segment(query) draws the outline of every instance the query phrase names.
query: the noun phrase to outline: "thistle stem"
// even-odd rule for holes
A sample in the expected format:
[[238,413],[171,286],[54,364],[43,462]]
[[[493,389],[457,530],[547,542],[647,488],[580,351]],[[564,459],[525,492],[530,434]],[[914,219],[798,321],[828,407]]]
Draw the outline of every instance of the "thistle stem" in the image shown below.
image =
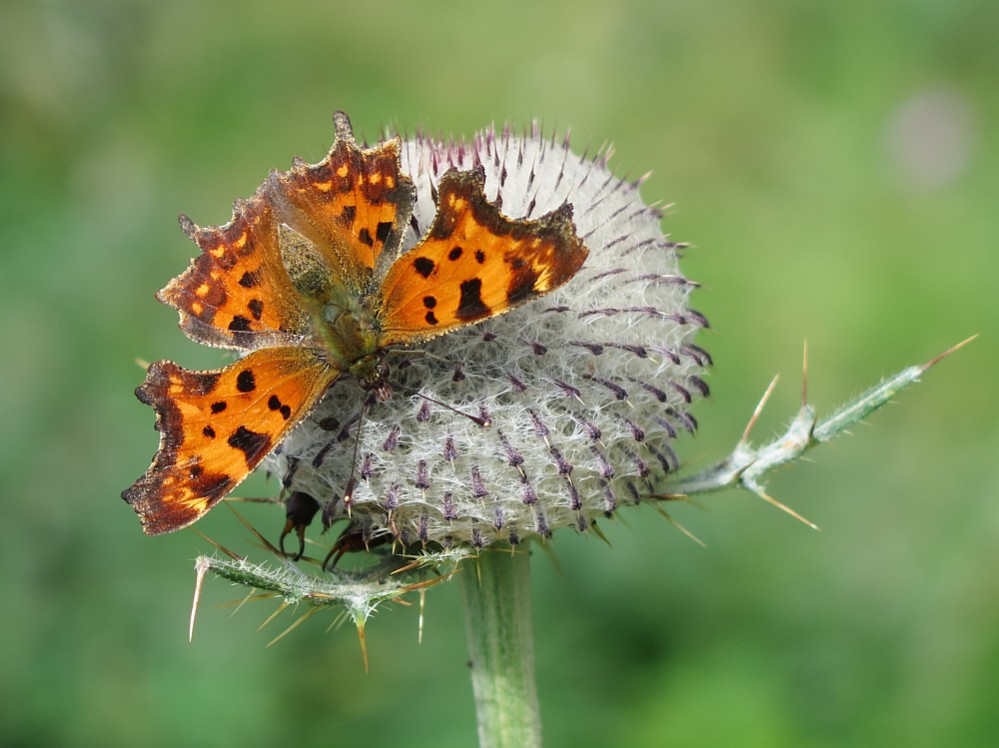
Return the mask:
[[529,552],[519,549],[515,552],[486,549],[464,562],[461,574],[471,672],[477,713],[480,748],[528,748],[541,745],[541,728],[535,681],[531,602]]

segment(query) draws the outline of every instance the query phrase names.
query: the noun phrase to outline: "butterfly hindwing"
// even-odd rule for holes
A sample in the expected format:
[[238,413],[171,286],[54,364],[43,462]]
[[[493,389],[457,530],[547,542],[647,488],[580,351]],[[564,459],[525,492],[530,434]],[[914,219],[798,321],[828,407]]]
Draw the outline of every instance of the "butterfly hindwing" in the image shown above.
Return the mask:
[[382,285],[380,316],[382,345],[405,343],[426,339],[507,311],[551,291],[572,278],[587,257],[587,250],[577,235],[568,204],[535,220],[507,218],[484,194],[484,175],[481,167],[471,171],[448,171],[439,182],[438,214],[423,240],[393,263]]
[[194,522],[240,483],[283,438],[306,416],[340,374],[314,349],[281,347],[258,350],[220,370],[192,372],[166,360],[151,364],[145,381],[136,391],[138,397],[157,411],[157,428],[161,433],[160,446],[147,472],[121,495],[138,512],[146,534],[157,534],[182,528]]
[[334,117],[337,133],[336,141],[324,160],[312,166],[297,162],[289,172],[273,173],[269,181],[275,204],[280,207],[284,220],[323,252],[334,275],[357,294],[366,289],[373,270],[380,262],[390,262],[396,258],[415,199],[415,189],[411,180],[400,171],[400,143],[397,137],[369,149],[359,147],[354,138],[350,122],[343,112],[335,112]]

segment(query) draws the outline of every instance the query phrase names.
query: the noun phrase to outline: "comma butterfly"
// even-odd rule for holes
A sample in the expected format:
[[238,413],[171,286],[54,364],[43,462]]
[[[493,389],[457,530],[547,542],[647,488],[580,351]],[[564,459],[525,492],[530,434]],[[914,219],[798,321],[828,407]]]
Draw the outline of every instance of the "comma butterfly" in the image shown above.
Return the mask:
[[437,185],[437,215],[426,233],[409,251],[401,248],[416,197],[413,181],[400,171],[400,139],[394,138],[369,149],[356,144],[348,117],[339,111],[333,115],[337,138],[325,160],[311,166],[297,159],[288,172],[272,172],[251,199],[235,203],[232,220],[224,226],[200,228],[182,214],[181,227],[203,252],[156,297],[179,311],[181,329],[195,342],[244,352],[241,359],[216,371],[191,371],[169,361],[153,362],[135,395],[156,410],[160,444],[147,472],[121,494],[139,515],[145,534],[160,534],[189,526],[235,488],[313,409],[340,376],[349,376],[381,401],[391,395],[386,354],[503,313],[557,288],[575,276],[588,254],[576,232],[569,203],[536,220],[511,219],[484,196],[484,170],[447,171]]

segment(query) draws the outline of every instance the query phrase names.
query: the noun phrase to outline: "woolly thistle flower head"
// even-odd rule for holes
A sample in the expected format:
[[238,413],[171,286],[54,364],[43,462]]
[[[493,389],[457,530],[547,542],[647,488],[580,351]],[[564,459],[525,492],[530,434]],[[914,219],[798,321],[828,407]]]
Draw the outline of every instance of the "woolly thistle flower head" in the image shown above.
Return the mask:
[[702,374],[711,359],[693,340],[707,321],[687,304],[694,283],[683,277],[678,264],[680,247],[662,235],[660,211],[642,202],[637,183],[616,178],[608,169],[608,151],[591,158],[576,156],[568,146],[533,129],[524,135],[486,130],[467,142],[444,142],[420,135],[402,141],[401,168],[415,183],[417,199],[403,249],[413,247],[435,218],[438,180],[450,169],[485,168],[485,193],[511,218],[535,218],[570,203],[577,232],[590,252],[583,267],[560,289],[504,315],[459,330],[389,358],[394,395],[383,401],[370,398],[351,380],[337,383],[312,415],[267,459],[267,469],[280,478],[288,495],[309,495],[322,505],[325,524],[349,518],[349,530],[366,541],[391,540],[404,544],[484,546],[497,541],[516,543],[566,527],[582,532],[625,505],[651,500],[667,474],[679,468],[673,440],[697,427],[689,407],[709,391]]

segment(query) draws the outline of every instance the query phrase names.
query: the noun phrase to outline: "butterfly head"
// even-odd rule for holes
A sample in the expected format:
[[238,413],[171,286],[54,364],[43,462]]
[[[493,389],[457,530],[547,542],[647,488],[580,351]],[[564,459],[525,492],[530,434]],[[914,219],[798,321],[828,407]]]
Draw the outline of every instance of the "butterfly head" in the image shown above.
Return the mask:
[[380,352],[376,351],[361,357],[350,366],[349,371],[357,383],[365,390],[374,394],[378,401],[385,401],[392,395],[392,388],[388,381],[390,370],[388,364],[384,361]]

